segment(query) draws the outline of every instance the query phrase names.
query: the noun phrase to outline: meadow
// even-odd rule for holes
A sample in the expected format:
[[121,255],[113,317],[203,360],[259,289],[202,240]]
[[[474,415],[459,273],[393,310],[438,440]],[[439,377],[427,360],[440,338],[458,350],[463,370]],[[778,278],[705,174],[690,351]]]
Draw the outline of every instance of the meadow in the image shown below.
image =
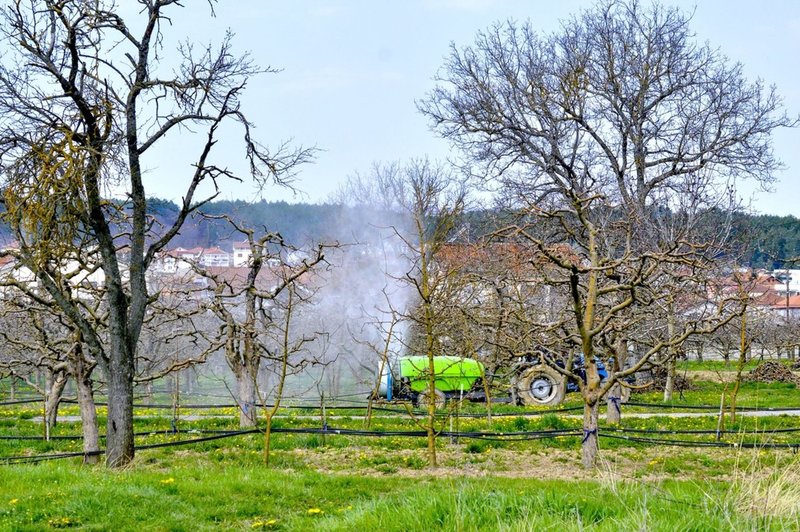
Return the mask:
[[[79,457],[41,461],[41,457],[80,451],[79,426],[75,421],[59,422],[48,441],[43,441],[40,403],[2,404],[0,415],[0,530],[31,530],[66,528],[89,530],[521,530],[556,528],[566,530],[787,530],[800,528],[800,462],[795,454],[800,442],[800,418],[791,415],[727,417],[722,433],[712,405],[719,403],[720,385],[708,381],[662,405],[658,393],[633,395],[635,405],[624,405],[622,424],[601,427],[601,463],[595,471],[580,468],[580,413],[574,396],[557,412],[495,404],[491,421],[485,417],[485,405],[468,404],[441,417],[437,468],[427,467],[424,438],[417,436],[419,428],[402,405],[388,405],[375,411],[367,428],[362,409],[330,406],[323,417],[317,408],[286,408],[275,421],[270,467],[263,465],[264,437],[260,432],[238,433],[234,408],[181,408],[175,420],[167,409],[137,407],[137,457],[129,468],[113,471],[101,466],[82,465]],[[800,408],[800,398],[794,385],[745,383],[737,404],[746,407]],[[65,404],[61,416],[76,415],[76,406]]]

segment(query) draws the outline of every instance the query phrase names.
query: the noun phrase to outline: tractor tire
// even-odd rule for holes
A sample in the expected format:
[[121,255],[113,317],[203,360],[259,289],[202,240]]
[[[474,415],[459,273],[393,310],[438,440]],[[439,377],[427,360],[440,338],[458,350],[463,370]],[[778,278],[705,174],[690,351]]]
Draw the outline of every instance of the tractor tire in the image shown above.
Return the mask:
[[558,371],[545,365],[538,365],[522,371],[517,386],[517,393],[522,404],[528,406],[556,406],[562,402],[566,392],[565,379]]
[[[435,389],[433,400],[434,408],[437,410],[443,409],[446,404],[446,396],[441,390]],[[416,401],[416,406],[421,409],[427,409],[430,402],[429,391],[425,390],[418,394]]]

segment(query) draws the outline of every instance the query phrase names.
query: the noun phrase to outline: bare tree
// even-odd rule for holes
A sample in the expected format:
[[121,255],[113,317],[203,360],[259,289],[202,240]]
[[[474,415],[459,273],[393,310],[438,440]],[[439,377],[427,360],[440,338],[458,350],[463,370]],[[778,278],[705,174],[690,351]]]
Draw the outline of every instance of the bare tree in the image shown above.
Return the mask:
[[[68,319],[47,292],[40,292],[31,271],[17,266],[0,278],[0,285],[2,289],[4,325],[0,333],[7,350],[13,350],[16,356],[7,356],[0,363],[17,375],[27,367],[43,368],[46,372],[47,378],[43,388],[28,380],[35,389],[39,388],[45,399],[45,424],[47,431],[56,424],[58,408],[68,379],[74,379],[82,423],[84,463],[97,463],[100,447],[92,376],[97,363],[97,353],[92,353],[83,340],[80,329]],[[97,288],[87,281],[85,261],[70,259],[58,265],[48,267],[50,272],[65,288],[64,293],[82,312],[85,319],[93,324],[97,331],[103,331],[104,313],[101,309],[102,296],[97,293]]]
[[[312,301],[311,293],[304,289],[299,283],[291,282],[287,279],[285,292],[286,297],[281,299],[280,304],[281,310],[278,316],[274,316],[265,332],[271,343],[271,349],[265,351],[264,360],[265,369],[275,377],[269,389],[260,389],[256,384],[256,393],[261,402],[265,419],[264,446],[264,464],[268,466],[270,461],[271,441],[273,418],[280,408],[286,392],[288,378],[301,372],[311,365],[320,365],[324,368],[320,378],[324,375],[324,370],[329,366],[322,356],[311,354],[310,345],[325,336],[326,331],[298,331],[294,322],[302,311],[302,307]],[[268,399],[273,403],[268,406]]]
[[466,190],[463,184],[443,166],[425,159],[413,160],[404,166],[397,163],[375,166],[372,174],[367,181],[357,176],[351,179],[346,186],[350,201],[367,205],[378,200],[387,210],[401,213],[407,225],[398,225],[391,228],[395,238],[401,246],[408,262],[408,269],[402,274],[402,281],[412,288],[416,303],[409,309],[396,309],[400,318],[410,324],[411,334],[403,341],[409,350],[427,356],[428,366],[426,371],[428,388],[419,394],[419,403],[428,410],[424,426],[427,433],[429,465],[436,467],[436,409],[444,400],[442,392],[436,389],[434,357],[441,354],[441,340],[447,336],[442,315],[443,306],[454,297],[452,278],[455,272],[436,262],[436,254],[455,234],[458,222],[466,204]]
[[[667,273],[695,278],[695,287],[705,286],[700,273],[708,269],[725,234],[724,225],[717,235],[707,233],[711,219],[717,228],[721,217],[712,215],[730,208],[732,178],[752,178],[768,183],[779,163],[772,154],[770,134],[775,128],[797,124],[781,112],[781,102],[774,90],[745,80],[740,64],[732,64],[719,52],[693,41],[688,18],[677,10],[628,0],[603,2],[573,18],[552,35],[538,35],[530,24],[498,24],[478,34],[474,45],[460,49],[454,46],[441,74],[438,87],[419,105],[440,133],[460,149],[477,174],[497,181],[510,206],[525,216],[506,230],[505,238],[521,239],[534,245],[560,273],[549,280],[569,296],[571,321],[558,324],[567,339],[578,345],[585,365],[583,463],[593,468],[597,454],[597,404],[616,381],[636,370],[649,356],[677,345],[695,333],[712,329],[724,318],[713,311],[707,324],[699,321],[650,347],[635,365],[601,384],[596,357],[607,358],[598,342],[608,327],[622,327],[628,310],[665,300],[672,284]],[[564,371],[574,377],[569,360]],[[561,243],[569,243],[570,252],[564,253]]]
[[[99,362],[108,379],[107,465],[111,467],[127,464],[134,455],[132,407],[135,354],[146,310],[154,295],[148,291],[145,274],[156,254],[176,235],[187,216],[208,198],[196,199],[197,188],[204,182],[217,188],[220,179],[238,177],[212,160],[219,128],[228,123],[240,126],[250,174],[262,184],[272,179],[285,183],[295,165],[309,158],[308,150],[269,152],[251,137],[251,125],[240,107],[240,97],[249,77],[269,70],[255,66],[247,55],[235,55],[229,33],[220,44],[195,47],[189,42],[178,46],[176,67],[162,63],[163,31],[171,26],[169,17],[180,16],[178,0],[137,0],[137,9],[128,19],[112,0],[34,0],[8,2],[2,9],[2,35],[7,47],[0,66],[0,169],[8,219],[30,238],[33,254],[25,259],[43,287],[76,325],[92,351],[103,354]],[[185,191],[175,224],[156,234],[147,216],[143,168],[150,150],[181,130],[192,130],[200,140],[195,161],[184,181]],[[108,313],[108,337],[105,341],[77,310],[39,260],[65,253],[79,232],[84,232],[94,243],[104,272]],[[104,197],[112,190],[125,193],[125,204],[115,205]]]
[[[273,331],[281,322],[281,314],[293,309],[285,310],[281,298],[290,293],[297,298],[303,297],[299,286],[315,268],[325,266],[325,251],[329,246],[319,244],[312,254],[293,267],[286,256],[296,250],[284,241],[279,234],[267,232],[258,236],[253,229],[243,227],[232,220],[227,219],[235,231],[245,239],[249,246],[250,256],[247,266],[236,268],[203,268],[196,264],[191,267],[209,282],[210,299],[206,307],[219,319],[219,328],[209,339],[209,352],[223,350],[228,364],[236,378],[241,427],[247,427],[256,425],[258,391],[257,380],[262,361],[276,357],[276,345],[282,346],[279,358],[281,364],[288,364],[287,357],[300,349],[290,348],[289,340],[275,344]],[[290,320],[283,326],[288,331]],[[282,372],[281,387],[286,376]]]

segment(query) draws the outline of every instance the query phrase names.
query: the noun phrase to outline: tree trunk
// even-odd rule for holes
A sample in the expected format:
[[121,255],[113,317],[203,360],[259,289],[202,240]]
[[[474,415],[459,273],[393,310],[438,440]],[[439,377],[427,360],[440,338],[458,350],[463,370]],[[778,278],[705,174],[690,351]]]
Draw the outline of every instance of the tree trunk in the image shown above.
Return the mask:
[[84,352],[83,336],[76,328],[73,347],[69,355],[71,370],[76,386],[76,393],[81,416],[83,440],[84,464],[98,464],[100,446],[99,441],[99,430],[95,403],[93,393],[91,375],[96,366],[94,362],[85,357]]
[[582,450],[582,462],[585,469],[593,469],[596,464],[599,449],[598,428],[598,420],[599,404],[597,400],[590,402],[585,400],[584,407]]
[[[607,396],[607,403],[606,416],[608,424],[619,424],[621,421],[621,409],[623,386],[617,381],[610,389]],[[629,355],[628,342],[625,338],[615,341],[613,362],[609,372],[608,378],[611,379],[626,366]]]
[[109,468],[122,467],[132,461],[134,457],[133,400],[133,357],[127,348],[127,342],[111,326],[111,354],[108,366],[107,378],[108,394],[108,411],[106,445],[106,463]]
[[736,423],[736,404],[738,395],[741,385],[743,371],[747,361],[747,353],[749,345],[747,331],[747,312],[743,312],[741,317],[740,330],[740,350],[733,390],[731,395],[730,404],[731,423]]
[[239,413],[239,423],[241,428],[254,427],[257,421],[256,392],[256,377],[257,369],[251,363],[243,366],[237,374]]
[[606,418],[608,424],[620,424],[621,420],[621,397],[622,387],[617,381],[610,389],[606,399],[607,403]]
[[56,371],[52,377],[46,379],[47,383],[47,398],[45,404],[45,422],[47,426],[47,432],[49,435],[49,430],[56,426],[57,420],[58,409],[63,396],[63,392],[68,380],[68,375],[63,371]]
[[[668,402],[672,400],[673,395],[676,367],[676,350],[674,346],[670,346],[668,352],[667,369],[667,373],[663,399],[664,402]],[[672,304],[671,301],[668,309],[667,326],[667,337],[671,342],[675,336],[675,318]]]
[[425,426],[427,435],[427,445],[429,462],[429,466],[437,468],[436,444],[435,412],[436,408],[435,369],[433,356],[429,349],[428,362],[428,367],[429,371],[428,380],[428,390],[429,398],[427,408],[427,417]]
[[672,400],[673,396],[675,379],[676,367],[675,359],[672,356],[667,363],[667,372],[664,392],[663,397],[663,402],[668,402]]
[[263,459],[265,467],[269,467],[270,463],[271,446],[272,420],[273,414],[269,413],[266,416],[266,424],[264,438],[264,452]]
[[83,375],[80,378],[76,377],[77,396],[79,405],[82,424],[84,460],[82,461],[86,464],[95,464],[99,462],[99,455],[96,453],[100,450],[99,441],[99,434],[96,409],[91,382],[88,375]]
[[487,422],[491,427],[492,421],[492,400],[490,386],[488,381],[486,377],[485,368],[482,371],[482,381],[485,397],[485,402]]

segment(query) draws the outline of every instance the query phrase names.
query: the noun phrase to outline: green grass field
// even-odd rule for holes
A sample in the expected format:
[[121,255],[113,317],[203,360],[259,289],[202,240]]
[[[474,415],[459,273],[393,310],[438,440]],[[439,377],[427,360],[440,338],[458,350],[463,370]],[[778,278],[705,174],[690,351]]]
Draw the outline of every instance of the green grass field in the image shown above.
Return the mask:
[[[0,530],[35,530],[63,528],[86,530],[527,530],[791,530],[800,528],[800,464],[792,449],[767,447],[800,444],[800,416],[739,417],[716,439],[717,417],[713,410],[698,417],[634,417],[626,414],[648,411],[652,414],[687,411],[689,406],[718,404],[721,389],[719,383],[697,383],[696,389],[675,398],[668,408],[624,406],[621,427],[602,426],[599,469],[587,472],[580,467],[580,436],[520,440],[508,436],[513,433],[580,429],[580,410],[551,413],[497,404],[491,424],[483,416],[485,405],[464,405],[457,417],[441,418],[442,430],[495,434],[490,438],[438,438],[439,468],[427,468],[424,438],[275,433],[270,468],[263,465],[263,435],[241,435],[171,447],[139,451],[131,467],[113,472],[101,466],[83,466],[77,458],[26,464],[0,463]],[[137,446],[191,440],[237,428],[234,409],[182,409],[174,435],[169,411],[139,407],[136,420]],[[41,404],[0,406],[0,457],[23,457],[80,450],[80,440],[64,439],[42,440]],[[739,406],[800,407],[800,397],[794,385],[745,383],[739,398]],[[320,427],[319,411],[308,409],[284,410],[274,424],[279,430]],[[406,413],[377,411],[369,429],[381,432],[419,429]],[[326,411],[330,428],[364,430],[363,411],[333,408]],[[55,437],[80,434],[78,422],[62,422],[51,432]],[[660,394],[634,394],[637,403],[660,403]],[[633,440],[629,437],[682,441],[687,447]],[[64,405],[61,415],[77,415],[76,406]],[[566,406],[580,404],[572,396]],[[724,447],[696,447],[721,443]]]
[[[733,530],[796,529],[800,524],[797,512],[798,496],[795,485],[784,482],[783,489],[770,492],[769,507],[765,505],[766,487],[754,481],[682,479],[642,479],[633,482],[607,470],[584,480],[457,476],[423,472],[417,475],[393,475],[322,473],[299,467],[264,468],[258,461],[236,452],[221,462],[191,454],[142,453],[133,466],[123,471],[109,471],[99,467],[83,467],[67,462],[4,467],[0,495],[0,528],[7,530],[38,530],[50,528],[76,528],[84,530],[242,530],[255,529],[304,530],[531,530],[535,529],[648,530]],[[797,461],[781,465],[785,477],[788,470],[797,481]]]

